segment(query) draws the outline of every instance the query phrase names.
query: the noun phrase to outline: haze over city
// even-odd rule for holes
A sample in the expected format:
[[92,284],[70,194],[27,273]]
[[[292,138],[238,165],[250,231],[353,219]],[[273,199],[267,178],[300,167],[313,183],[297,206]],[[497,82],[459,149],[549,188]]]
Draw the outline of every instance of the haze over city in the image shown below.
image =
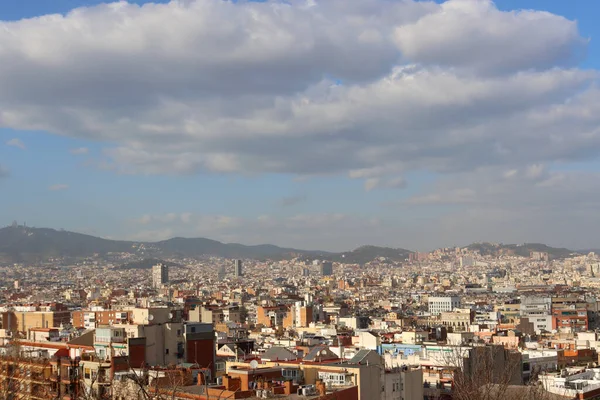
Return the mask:
[[0,224],[25,220],[29,226],[60,228],[116,239],[159,240],[176,236],[199,237],[249,244],[267,243],[298,248],[343,251],[367,244],[425,250],[482,241],[518,243],[537,242],[574,249],[597,248],[599,176],[600,116],[598,21],[600,6],[596,1],[506,0],[393,1],[375,0],[281,1],[135,1],[104,4],[95,0],[5,0],[0,3]]

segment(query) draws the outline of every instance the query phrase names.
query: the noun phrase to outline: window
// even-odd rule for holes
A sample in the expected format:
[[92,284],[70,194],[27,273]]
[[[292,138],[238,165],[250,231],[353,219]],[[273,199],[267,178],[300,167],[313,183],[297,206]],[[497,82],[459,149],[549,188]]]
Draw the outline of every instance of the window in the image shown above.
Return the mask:
[[177,336],[181,336],[181,331],[179,328],[177,331]]
[[169,352],[169,349],[168,348],[165,350],[165,354],[167,354],[168,356]]
[[84,378],[86,379],[90,379],[91,377],[90,368],[85,368],[84,371]]

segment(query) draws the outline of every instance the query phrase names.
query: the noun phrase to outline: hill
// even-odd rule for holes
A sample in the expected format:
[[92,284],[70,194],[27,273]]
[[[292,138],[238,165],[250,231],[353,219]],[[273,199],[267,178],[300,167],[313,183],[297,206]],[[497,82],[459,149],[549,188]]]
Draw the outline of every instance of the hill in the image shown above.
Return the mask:
[[384,257],[389,260],[396,261],[403,261],[407,259],[412,252],[409,250],[398,248],[381,247],[366,245],[358,248],[352,251],[333,255],[332,259],[335,261],[350,263],[364,264],[380,257]]
[[134,261],[120,265],[117,269],[149,269],[153,266],[157,264],[164,264],[170,267],[181,267],[181,265],[177,263],[165,261],[160,259],[154,258],[145,258],[138,261]]
[[46,228],[35,228],[20,226],[8,226],[0,229],[0,260],[7,263],[16,262],[35,262],[60,257],[88,257],[96,254],[104,256],[110,253],[128,252],[138,255],[142,260],[130,265],[124,265],[123,268],[143,268],[149,263],[145,261],[153,262],[160,258],[179,257],[193,257],[212,256],[228,258],[242,258],[279,260],[302,256],[309,258],[328,258],[331,253],[320,251],[311,251],[283,248],[269,244],[250,246],[235,243],[227,244],[204,238],[174,238],[157,242],[141,242],[110,240],[83,234]]
[[55,257],[76,257],[92,255],[96,253],[104,254],[112,252],[132,252],[133,242],[109,240],[83,234],[46,228],[33,228],[21,226],[11,226],[0,229],[0,255],[15,262],[26,262]]
[[539,252],[547,252],[552,259],[560,259],[568,257],[577,252],[564,248],[557,248],[538,243],[525,243],[520,245],[514,244],[496,244],[484,242],[482,243],[474,243],[466,247],[470,250],[477,251],[482,255],[498,255],[503,252],[509,252],[519,256],[528,257],[530,256],[530,252],[534,251]]
[[[205,238],[184,238],[178,237],[157,242],[141,242],[110,240],[78,233],[46,228],[35,228],[20,226],[10,226],[0,229],[0,263],[25,262],[36,262],[58,257],[75,258],[92,256],[96,254],[103,256],[113,253],[127,252],[135,254],[138,259],[134,264],[121,266],[125,268],[146,268],[162,259],[169,258],[194,258],[212,256],[227,258],[284,260],[299,257],[306,260],[317,259],[324,259],[341,262],[364,264],[382,256],[391,261],[403,261],[408,258],[411,251],[407,249],[372,246],[362,246],[352,251],[337,253],[284,248],[268,244],[250,246],[237,243],[225,243]],[[483,255],[497,255],[508,253],[528,257],[531,251],[548,252],[551,258],[565,258],[575,253],[568,249],[551,247],[540,243],[510,244],[494,244],[485,242],[469,244],[468,249],[478,251]]]

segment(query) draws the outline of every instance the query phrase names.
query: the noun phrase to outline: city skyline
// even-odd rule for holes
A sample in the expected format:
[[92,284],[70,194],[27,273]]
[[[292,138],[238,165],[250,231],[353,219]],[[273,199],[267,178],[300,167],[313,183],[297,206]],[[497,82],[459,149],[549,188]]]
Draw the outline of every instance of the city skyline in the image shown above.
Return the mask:
[[248,244],[272,243],[284,247],[344,251],[366,244],[424,250],[483,241],[511,243],[538,242],[571,249],[600,248],[594,233],[598,222],[600,126],[599,53],[595,20],[600,4],[582,1],[505,1],[389,2],[380,0],[311,2],[225,2],[213,0],[100,4],[96,1],[57,0],[0,3],[0,86],[0,164],[1,226],[18,219],[32,226],[58,228],[114,239],[159,240],[176,236],[197,237]]

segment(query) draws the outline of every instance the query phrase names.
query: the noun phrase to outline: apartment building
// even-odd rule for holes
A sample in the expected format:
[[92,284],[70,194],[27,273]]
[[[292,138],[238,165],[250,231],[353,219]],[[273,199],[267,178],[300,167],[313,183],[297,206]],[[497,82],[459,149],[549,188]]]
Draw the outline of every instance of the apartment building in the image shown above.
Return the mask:
[[589,324],[587,307],[587,303],[575,296],[554,296],[551,301],[552,328],[555,330],[571,332],[586,332],[589,328]]
[[121,324],[128,323],[132,318],[132,312],[125,310],[105,310],[99,311],[83,310],[72,311],[72,323],[75,328],[93,329],[98,326],[105,325]]
[[21,332],[25,334],[31,329],[36,328],[52,328],[71,323],[71,313],[67,310],[58,310],[42,311],[33,307],[30,309],[19,311],[9,311],[3,312],[1,316],[2,324],[2,328],[11,331]]
[[443,312],[447,312],[452,311],[456,308],[460,307],[460,297],[456,296],[448,296],[440,297],[434,296],[428,298],[428,312],[432,315],[438,315]]

